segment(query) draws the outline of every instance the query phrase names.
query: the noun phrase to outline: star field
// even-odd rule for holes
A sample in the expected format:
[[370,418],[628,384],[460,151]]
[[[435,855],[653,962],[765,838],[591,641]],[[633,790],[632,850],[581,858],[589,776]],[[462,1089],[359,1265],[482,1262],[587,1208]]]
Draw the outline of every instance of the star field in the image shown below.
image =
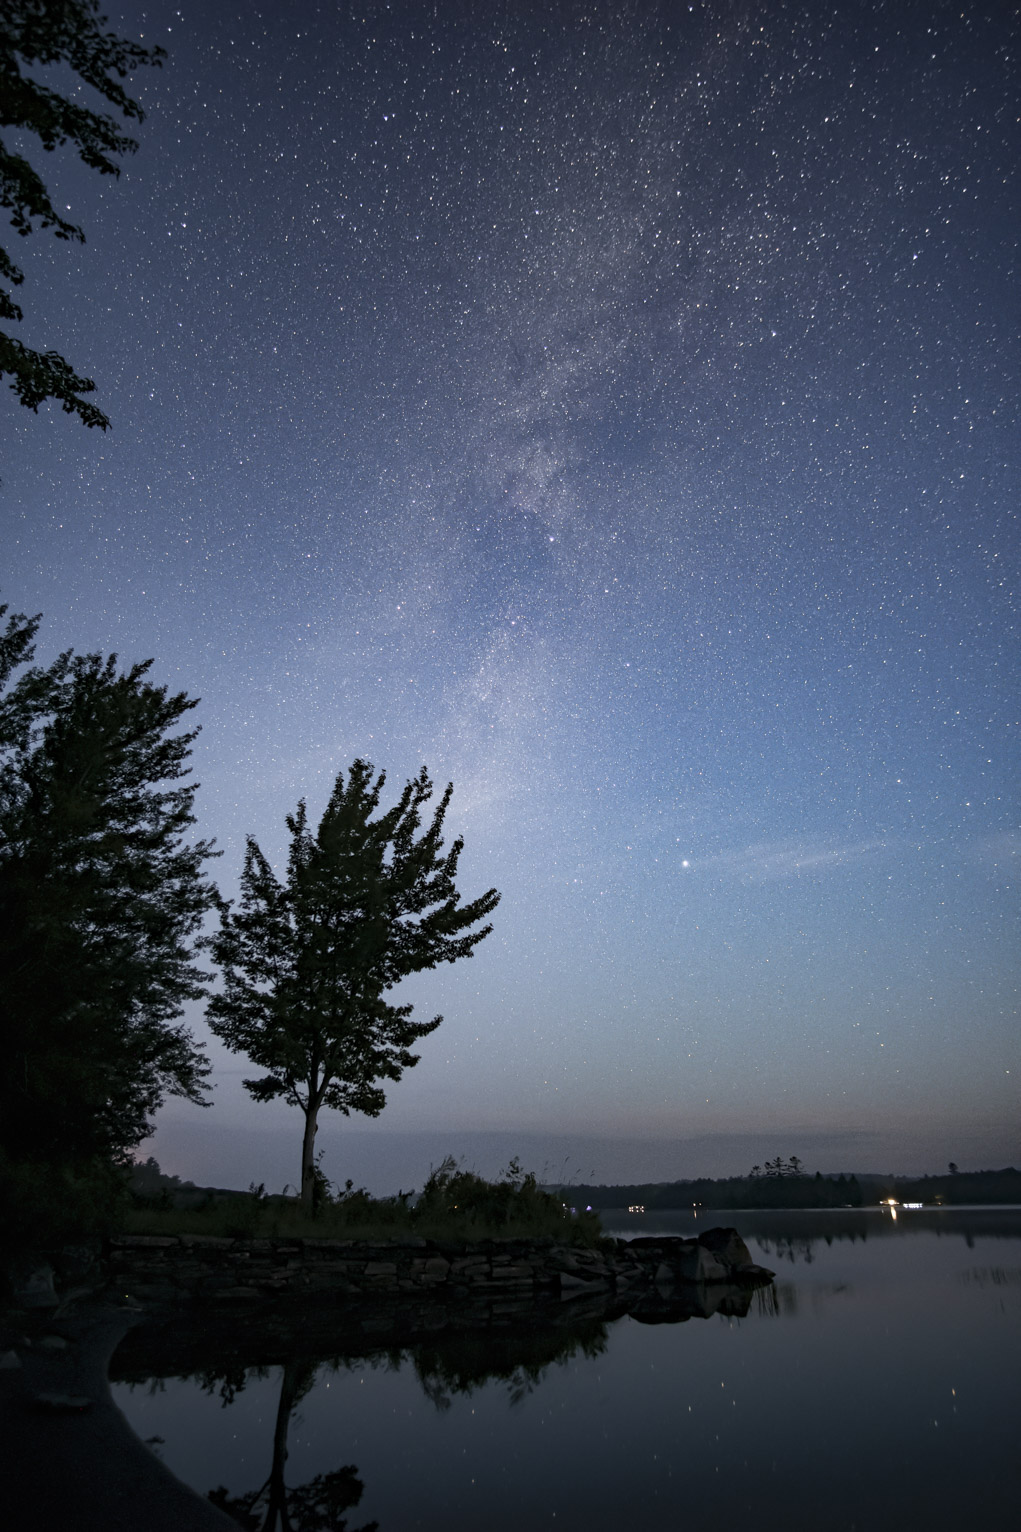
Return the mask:
[[[495,931],[470,962],[408,988],[444,1024],[393,1092],[379,1129],[667,1140],[761,1133],[761,1147],[731,1168],[663,1154],[662,1177],[743,1167],[810,1140],[825,1157],[857,1134],[857,1168],[933,1168],[1017,1160],[1018,1078],[1017,165],[1020,161],[1017,22],[1006,7],[843,0],[830,4],[128,4],[110,9],[111,27],[169,52],[133,82],[148,118],[118,182],[102,181],[59,153],[44,157],[47,179],[86,229],[86,246],[20,245],[26,343],[56,347],[96,380],[114,429],[105,438],[46,408],[2,407],[4,596],[16,609],[45,612],[42,658],[71,644],[141,658],[201,698],[200,830],[225,849],[215,875],[229,894],[246,834],[279,856],[293,805],[323,805],[337,771],[359,753],[385,768],[396,787],[425,761],[436,782],[456,784],[451,826],[465,835],[464,892],[504,892]],[[276,1110],[245,1103],[236,1061],[215,1046],[218,1107],[204,1116],[209,1152],[240,1125],[256,1136]],[[187,1160],[197,1112],[175,1105],[161,1142],[197,1180],[214,1171]],[[343,1178],[344,1135],[353,1125],[323,1123],[328,1171]]]

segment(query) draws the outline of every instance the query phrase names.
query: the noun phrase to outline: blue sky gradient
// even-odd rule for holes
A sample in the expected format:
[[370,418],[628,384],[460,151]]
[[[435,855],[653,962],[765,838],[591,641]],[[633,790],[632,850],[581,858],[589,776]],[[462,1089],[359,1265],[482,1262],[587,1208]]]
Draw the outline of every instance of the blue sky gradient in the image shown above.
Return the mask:
[[[551,1162],[567,1141],[608,1142],[602,1180],[645,1142],[644,1174],[720,1172],[815,1145],[811,1168],[926,1169],[1018,1161],[1018,571],[1017,24],[1008,9],[916,4],[409,4],[153,4],[110,7],[114,30],[168,48],[166,66],[134,79],[148,117],[118,182],[86,172],[64,150],[44,158],[48,182],[87,231],[83,248],[38,235],[20,244],[26,343],[57,348],[95,380],[114,429],[101,436],[47,406],[35,417],[3,398],[3,599],[44,616],[42,658],[69,645],[155,659],[159,678],[200,697],[199,821],[225,852],[215,875],[233,891],[249,831],[277,859],[298,797],[321,812],[337,771],[366,755],[398,786],[425,762],[439,786],[452,779],[465,894],[501,889],[495,933],[470,962],[409,984],[408,998],[445,1019],[375,1125],[324,1121],[325,1169],[344,1179],[347,1132],[378,1144],[376,1190],[402,1178],[382,1141],[479,1146],[482,1133],[517,1134]],[[213,1110],[168,1106],[154,1150],[194,1179],[216,1181],[243,1141],[257,1181],[295,1181],[299,1123],[242,1095],[242,1063],[211,1042],[219,1086]]]

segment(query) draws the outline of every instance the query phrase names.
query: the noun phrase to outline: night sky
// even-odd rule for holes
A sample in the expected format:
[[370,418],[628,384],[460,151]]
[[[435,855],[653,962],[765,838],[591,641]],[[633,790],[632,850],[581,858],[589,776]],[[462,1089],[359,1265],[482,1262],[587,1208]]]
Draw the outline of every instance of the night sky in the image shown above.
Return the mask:
[[[502,890],[494,933],[470,961],[409,984],[419,1015],[446,1015],[377,1121],[323,1117],[324,1170],[386,1191],[416,1183],[447,1148],[490,1171],[517,1146],[533,1169],[600,1178],[725,1173],[796,1151],[812,1169],[938,1170],[1019,1163],[1018,926],[1018,29],[1014,7],[996,3],[449,3],[177,3],[110,5],[111,29],[168,50],[165,68],[133,77],[148,118],[118,181],[25,144],[89,242],[17,241],[26,343],[59,350],[97,383],[106,436],[46,405],[35,417],[2,390],[3,600],[44,617],[40,659],[69,646],[156,660],[156,677],[199,698],[199,825],[225,852],[213,875],[233,894],[248,831],[277,859],[298,797],[319,816],[338,770],[365,755],[398,787],[425,762],[438,785],[455,782],[450,829],[465,836],[461,891]],[[176,1173],[224,1185],[297,1181],[300,1117],[243,1095],[245,1063],[211,1042],[218,1086],[211,1111],[172,1102],[145,1149]]]

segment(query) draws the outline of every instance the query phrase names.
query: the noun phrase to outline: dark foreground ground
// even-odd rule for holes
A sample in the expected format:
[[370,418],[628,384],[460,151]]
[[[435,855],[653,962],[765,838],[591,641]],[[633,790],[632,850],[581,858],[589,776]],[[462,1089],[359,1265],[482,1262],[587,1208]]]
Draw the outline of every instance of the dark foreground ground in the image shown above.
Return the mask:
[[[0,1439],[6,1464],[3,1493],[4,1523],[13,1532],[64,1532],[227,1532],[238,1525],[177,1479],[136,1436],[112,1400],[108,1382],[109,1358],[134,1319],[133,1313],[106,1303],[96,1303],[50,1327],[34,1325],[31,1346],[24,1345],[26,1335],[4,1334],[0,1376]],[[68,1342],[62,1349],[48,1349],[47,1336]],[[88,1401],[80,1409],[61,1407],[60,1400]]]

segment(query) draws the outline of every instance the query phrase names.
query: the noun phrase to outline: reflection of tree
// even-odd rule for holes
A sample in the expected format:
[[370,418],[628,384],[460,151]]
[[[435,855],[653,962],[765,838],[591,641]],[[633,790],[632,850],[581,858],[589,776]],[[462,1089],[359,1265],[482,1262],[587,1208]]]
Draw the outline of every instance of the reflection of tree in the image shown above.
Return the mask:
[[589,1321],[585,1326],[569,1331],[541,1329],[500,1333],[490,1329],[449,1334],[416,1345],[411,1352],[412,1366],[426,1395],[439,1411],[449,1409],[454,1394],[469,1394],[493,1380],[506,1383],[511,1404],[518,1404],[538,1386],[549,1367],[555,1363],[564,1365],[578,1354],[590,1360],[604,1353],[607,1343],[606,1325],[599,1321]]
[[[360,1502],[364,1487],[353,1464],[316,1476],[306,1484],[288,1489],[284,1477],[290,1420],[295,1407],[310,1390],[315,1380],[318,1365],[312,1360],[289,1361],[284,1367],[274,1429],[272,1466],[269,1477],[259,1489],[240,1496],[231,1496],[223,1486],[208,1493],[210,1501],[250,1532],[330,1532],[346,1532],[346,1513]],[[226,1406],[244,1386],[244,1374],[223,1376],[221,1395]],[[378,1523],[373,1522],[351,1532],[377,1532]]]
[[235,1396],[244,1390],[251,1375],[264,1379],[268,1374],[267,1369],[263,1367],[249,1369],[239,1363],[225,1368],[207,1369],[197,1374],[197,1380],[204,1393],[211,1395],[215,1394],[220,1398],[223,1409],[234,1403]]
[[961,1273],[958,1279],[962,1284],[973,1284],[980,1287],[1004,1287],[1014,1285],[1021,1285],[1021,1268],[987,1267],[975,1267]]
[[792,1264],[802,1261],[806,1264],[812,1264],[815,1258],[813,1251],[815,1241],[809,1238],[796,1238],[789,1236],[776,1236],[772,1238],[762,1234],[757,1234],[756,1239],[764,1253],[778,1260],[785,1260]]
[[[775,1282],[757,1289],[755,1295],[756,1310],[759,1316],[772,1318],[781,1316],[782,1308],[779,1291]],[[796,1301],[791,1305],[791,1309],[795,1309]],[[793,1289],[790,1290],[793,1295]]]
[[[490,1381],[506,1383],[511,1404],[517,1404],[537,1387],[551,1364],[564,1364],[579,1355],[592,1360],[605,1350],[608,1332],[603,1321],[592,1319],[567,1331],[556,1328],[462,1331],[437,1335],[408,1347],[396,1347],[368,1364],[395,1367],[410,1359],[425,1394],[439,1410],[449,1409],[454,1394],[471,1394]],[[207,1497],[248,1532],[347,1532],[346,1514],[360,1502],[364,1488],[354,1466],[349,1464],[292,1489],[285,1484],[288,1430],[293,1411],[314,1385],[319,1362],[305,1358],[285,1363],[274,1429],[272,1467],[263,1486],[236,1497],[220,1486]],[[218,1393],[226,1408],[242,1390],[251,1375],[265,1375],[264,1368],[248,1369],[237,1365],[204,1372],[200,1381],[208,1393]],[[374,1521],[350,1532],[376,1532],[378,1524]]]

